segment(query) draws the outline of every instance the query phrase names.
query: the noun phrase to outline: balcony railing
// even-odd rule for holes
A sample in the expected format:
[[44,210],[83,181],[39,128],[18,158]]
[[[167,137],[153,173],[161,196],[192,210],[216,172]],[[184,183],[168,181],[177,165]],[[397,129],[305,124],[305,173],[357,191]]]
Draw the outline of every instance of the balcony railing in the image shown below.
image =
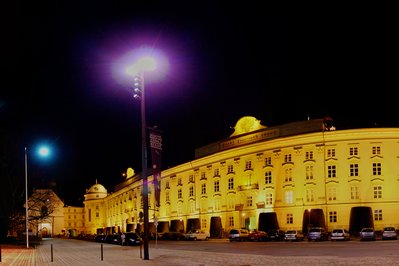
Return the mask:
[[256,189],[259,189],[259,187],[258,183],[252,183],[254,184],[244,185],[238,186],[238,190],[241,191]]

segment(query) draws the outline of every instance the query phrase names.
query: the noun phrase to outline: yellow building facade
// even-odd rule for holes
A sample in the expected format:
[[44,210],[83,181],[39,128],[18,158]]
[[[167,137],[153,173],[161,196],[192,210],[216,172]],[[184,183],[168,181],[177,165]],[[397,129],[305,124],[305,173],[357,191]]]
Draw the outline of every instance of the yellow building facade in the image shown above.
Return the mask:
[[[378,230],[388,225],[399,228],[399,218],[396,214],[399,209],[399,128],[369,128],[337,130],[332,126],[332,120],[328,118],[302,121],[274,127],[266,127],[253,117],[243,117],[236,124],[234,133],[225,139],[197,149],[195,159],[183,164],[161,171],[160,208],[155,208],[154,188],[151,175],[148,179],[149,185],[149,224],[150,232],[155,232],[155,223],[158,231],[187,231],[193,228],[200,228],[210,232],[212,237],[220,237],[233,228],[257,229],[267,231],[274,228],[307,230],[309,226],[323,226],[329,231],[337,227],[343,227],[352,231],[359,231],[361,227],[371,226]],[[125,181],[117,185],[111,194],[100,184],[93,185],[85,194],[84,208],[86,233],[142,231],[142,220],[143,204],[141,195],[142,187],[141,176],[130,169]]]

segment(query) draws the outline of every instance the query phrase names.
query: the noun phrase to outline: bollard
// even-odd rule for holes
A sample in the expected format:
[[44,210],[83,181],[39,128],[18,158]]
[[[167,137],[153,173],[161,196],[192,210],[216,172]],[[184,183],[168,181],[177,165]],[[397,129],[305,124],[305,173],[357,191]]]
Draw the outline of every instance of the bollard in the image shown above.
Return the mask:
[[53,244],[51,244],[51,262],[53,262]]
[[101,244],[101,261],[103,261],[103,244]]

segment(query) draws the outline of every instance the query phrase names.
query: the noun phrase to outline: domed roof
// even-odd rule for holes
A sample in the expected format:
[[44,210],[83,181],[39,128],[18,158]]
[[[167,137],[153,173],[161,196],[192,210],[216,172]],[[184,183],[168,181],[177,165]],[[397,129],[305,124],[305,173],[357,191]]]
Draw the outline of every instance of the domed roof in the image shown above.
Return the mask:
[[85,199],[85,200],[89,200],[100,199],[105,198],[108,194],[106,188],[102,185],[97,183],[97,179],[96,182],[96,183],[90,187],[91,188],[86,190],[86,194],[84,195]]
[[103,185],[96,183],[87,190],[87,194],[94,193],[107,193],[107,191]]

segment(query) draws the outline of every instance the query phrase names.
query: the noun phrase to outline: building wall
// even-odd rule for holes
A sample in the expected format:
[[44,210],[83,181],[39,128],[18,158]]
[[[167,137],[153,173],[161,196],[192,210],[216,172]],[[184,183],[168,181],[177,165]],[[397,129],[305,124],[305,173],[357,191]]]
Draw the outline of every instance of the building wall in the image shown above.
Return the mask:
[[[182,220],[186,227],[188,218],[200,218],[202,229],[210,230],[210,217],[220,217],[224,231],[234,228],[245,227],[251,229],[258,228],[259,214],[275,212],[281,229],[301,229],[308,210],[323,209],[326,227],[330,230],[336,227],[349,227],[351,208],[357,206],[368,206],[372,208],[374,223],[377,230],[387,225],[399,227],[399,219],[395,214],[399,207],[398,180],[399,172],[399,128],[372,128],[313,132],[286,136],[251,142],[244,136],[245,145],[229,148],[162,171],[161,178],[161,205],[158,211],[154,211],[154,188],[152,184],[152,177],[149,177],[149,222],[153,223],[156,215],[158,221]],[[85,215],[87,231],[94,233],[99,227],[119,227],[123,232],[129,227],[138,228],[141,221],[140,215],[142,211],[141,192],[142,181],[135,175],[135,182],[128,182],[100,201],[85,200]],[[95,210],[97,205],[100,209],[100,218],[88,221],[87,209]],[[240,143],[240,139],[235,139],[235,143]]]

